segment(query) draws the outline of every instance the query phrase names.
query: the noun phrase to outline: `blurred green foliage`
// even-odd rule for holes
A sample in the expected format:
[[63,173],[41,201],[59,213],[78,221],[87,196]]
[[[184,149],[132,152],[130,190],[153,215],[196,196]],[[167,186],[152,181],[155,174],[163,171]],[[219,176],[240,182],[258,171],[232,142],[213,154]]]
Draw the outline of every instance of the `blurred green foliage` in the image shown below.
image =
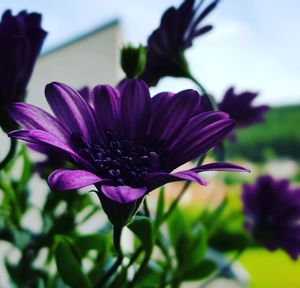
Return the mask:
[[237,133],[237,141],[233,143],[228,141],[226,144],[226,155],[230,158],[240,158],[252,161],[262,162],[271,159],[275,156],[280,157],[286,157],[298,160],[300,159],[300,151],[299,147],[300,143],[300,131],[299,127],[300,119],[300,108],[299,104],[294,106],[273,107],[266,115],[266,119],[265,123],[238,130]]

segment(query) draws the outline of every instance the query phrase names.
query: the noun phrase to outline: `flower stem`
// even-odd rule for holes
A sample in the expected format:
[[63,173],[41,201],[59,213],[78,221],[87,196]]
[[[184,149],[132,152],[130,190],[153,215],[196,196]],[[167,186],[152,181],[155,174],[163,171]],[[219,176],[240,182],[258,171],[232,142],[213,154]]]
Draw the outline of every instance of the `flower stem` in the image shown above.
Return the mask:
[[188,78],[196,84],[199,88],[202,94],[206,95],[208,94],[206,90],[202,84],[192,75],[188,75],[190,76]]
[[206,97],[210,103],[213,110],[218,110],[218,105],[214,97],[206,91],[206,90],[203,86],[194,76],[190,75],[189,76],[188,78],[198,86],[200,90],[204,97]]
[[[167,220],[170,215],[177,206],[183,196],[187,190],[187,188],[191,185],[191,181],[186,181],[181,191],[177,197],[171,204],[169,208],[164,215],[160,224],[158,225],[160,225],[165,221]],[[204,153],[205,154],[201,155],[197,162],[197,166],[200,166],[203,162],[205,158],[206,154]]]
[[[181,191],[177,197],[172,203],[169,208],[166,212],[162,218],[161,222],[159,223],[157,229],[165,222],[177,206],[182,197],[186,191],[186,190],[191,184],[191,182],[190,181],[186,181]],[[128,264],[126,267],[126,270],[133,264],[142,252],[143,251],[143,247],[141,245],[132,255]],[[198,166],[202,164],[205,158],[206,154],[204,154],[198,159],[197,166]]]
[[146,197],[143,202],[144,211],[146,216],[149,217],[150,217],[150,212],[146,199]]
[[16,151],[17,145],[17,140],[13,138],[10,138],[10,148],[7,154],[0,164],[0,170],[4,169],[8,164],[14,156]]
[[142,262],[133,279],[128,285],[127,288],[133,288],[139,279],[143,274],[151,257],[151,252],[146,252],[145,256]]
[[215,280],[220,276],[221,276],[223,272],[224,272],[228,269],[230,269],[233,264],[238,260],[245,250],[246,250],[247,246],[245,246],[238,250],[237,250],[236,254],[233,257],[226,265],[221,268],[210,278],[205,281],[200,287],[200,288],[204,288],[205,287],[209,284]]
[[185,193],[187,189],[191,184],[191,182],[190,181],[186,181],[184,185],[178,196],[176,198],[171,204],[169,208],[164,215],[160,224],[161,224],[168,219],[171,214],[177,206],[181,199]]
[[141,245],[132,255],[127,266],[126,267],[127,270],[136,260],[142,252],[143,251],[143,247]]
[[104,285],[111,277],[117,270],[122,263],[124,257],[121,248],[121,236],[123,227],[114,227],[113,234],[113,240],[114,244],[117,254],[117,258],[113,265],[110,268],[105,274],[100,281],[96,287],[103,287]]

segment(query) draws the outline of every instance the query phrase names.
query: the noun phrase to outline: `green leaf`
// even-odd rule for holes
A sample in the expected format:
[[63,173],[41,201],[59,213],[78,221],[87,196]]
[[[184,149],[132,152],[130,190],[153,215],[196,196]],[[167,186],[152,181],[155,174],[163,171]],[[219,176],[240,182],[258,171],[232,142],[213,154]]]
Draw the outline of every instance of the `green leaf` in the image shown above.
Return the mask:
[[178,268],[180,272],[185,271],[190,269],[203,260],[205,253],[207,249],[207,238],[206,231],[203,225],[199,224],[193,229],[192,234],[182,234],[177,244],[175,249],[178,262]]
[[96,250],[97,254],[95,259],[93,259],[94,264],[93,267],[89,273],[89,279],[93,284],[97,283],[102,276],[105,270],[104,266],[106,263],[109,254],[111,243],[110,238],[106,235],[98,233],[99,234],[94,234],[79,236],[75,241],[76,245],[79,249],[82,255],[84,256],[91,250]]
[[30,159],[27,154],[26,147],[24,146],[23,145],[20,151],[20,155],[22,158],[23,163],[22,172],[21,176],[18,182],[18,190],[21,190],[26,186],[32,175],[32,166],[30,160]]
[[227,252],[241,249],[249,244],[249,236],[246,234],[241,232],[231,231],[224,229],[221,228],[210,237],[209,243],[211,247],[215,248],[215,249],[223,252]]
[[[213,233],[213,232],[216,227],[216,226],[228,204],[228,199],[226,198],[212,211],[214,212],[207,212],[207,215],[201,219],[198,219],[203,221],[200,221],[206,226],[208,231],[209,231],[209,234]],[[201,218],[201,216],[199,217]]]
[[127,271],[126,269],[122,269],[120,272],[116,273],[115,273],[114,277],[115,277],[111,283],[110,283],[109,287],[124,287],[124,283],[127,283]]
[[158,248],[159,248],[166,259],[169,266],[171,264],[172,260],[172,256],[170,255],[169,248],[169,244],[164,234],[159,231],[158,232],[156,236],[156,244]]
[[191,234],[191,229],[189,224],[184,214],[181,213],[179,209],[175,209],[172,213],[168,219],[167,223],[169,234],[170,239],[173,246],[173,247],[177,247],[178,242],[183,236],[188,239]]
[[217,266],[214,261],[206,259],[205,259],[195,266],[189,270],[185,271],[182,276],[182,280],[189,281],[195,280],[199,280],[203,279],[207,277],[216,270]]
[[164,187],[162,187],[159,192],[159,197],[157,202],[156,211],[156,216],[154,222],[155,227],[158,227],[161,222],[162,222],[164,214],[164,207],[165,203],[164,194]]
[[205,227],[201,224],[200,223],[195,227],[194,228],[192,234],[191,243],[192,245],[191,250],[192,254],[191,261],[193,263],[199,263],[204,257],[207,250],[207,235]]
[[21,230],[14,229],[12,233],[13,233],[14,242],[17,247],[22,251],[30,242],[31,240],[31,236],[28,232],[24,231],[19,231]]
[[86,287],[88,288],[92,286],[88,278],[84,274],[81,269],[81,265],[80,260],[76,251],[76,247],[72,240],[68,237],[59,235],[55,237],[55,258],[57,266],[58,271],[63,280],[66,284],[76,288]]
[[163,268],[157,263],[153,261],[150,261],[148,264],[147,268],[140,279],[139,280],[137,284],[136,282],[135,288],[153,288],[158,287],[164,272]]
[[153,224],[150,218],[143,216],[135,216],[133,222],[131,222],[128,226],[128,227],[139,239],[144,248],[147,253],[151,253],[152,250],[154,245],[154,233]]
[[75,243],[77,247],[81,250],[82,254],[85,254],[87,251],[92,250],[96,250],[100,253],[106,253],[109,247],[108,248],[109,240],[107,236],[107,235],[102,234],[98,233],[99,234],[80,235],[80,236],[76,238]]

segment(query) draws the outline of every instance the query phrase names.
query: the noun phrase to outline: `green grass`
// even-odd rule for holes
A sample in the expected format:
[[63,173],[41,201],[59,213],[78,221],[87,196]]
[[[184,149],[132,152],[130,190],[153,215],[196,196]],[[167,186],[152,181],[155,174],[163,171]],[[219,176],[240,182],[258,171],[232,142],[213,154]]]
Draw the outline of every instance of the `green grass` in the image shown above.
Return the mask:
[[300,160],[300,151],[299,147],[300,143],[300,105],[296,105],[292,106],[277,107],[270,110],[267,114],[265,123],[255,125],[251,127],[239,130],[237,134],[237,139],[236,143],[227,143],[226,151],[229,157],[238,158],[245,158],[254,161],[262,161],[267,160],[275,155],[281,157],[287,157]]
[[240,261],[248,272],[250,276],[251,283],[250,288],[296,288],[300,287],[300,261],[292,261],[285,253],[280,251],[273,253],[265,250],[259,249],[253,249],[245,252],[240,259]]

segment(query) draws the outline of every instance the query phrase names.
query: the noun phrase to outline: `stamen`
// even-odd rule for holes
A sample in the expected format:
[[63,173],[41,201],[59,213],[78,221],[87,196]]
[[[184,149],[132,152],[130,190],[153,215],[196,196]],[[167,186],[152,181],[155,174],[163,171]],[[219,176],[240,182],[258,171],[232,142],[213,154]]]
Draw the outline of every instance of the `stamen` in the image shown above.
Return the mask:
[[104,178],[110,178],[122,185],[138,186],[140,183],[149,172],[149,171],[153,171],[153,166],[158,167],[159,163],[158,157],[156,153],[149,151],[147,147],[129,141],[124,139],[118,139],[110,132],[108,132],[107,137],[108,141],[105,143],[101,143],[89,144],[81,134],[73,133],[71,137],[71,141],[74,147],[82,157],[83,157],[94,164],[99,172],[99,175]]

